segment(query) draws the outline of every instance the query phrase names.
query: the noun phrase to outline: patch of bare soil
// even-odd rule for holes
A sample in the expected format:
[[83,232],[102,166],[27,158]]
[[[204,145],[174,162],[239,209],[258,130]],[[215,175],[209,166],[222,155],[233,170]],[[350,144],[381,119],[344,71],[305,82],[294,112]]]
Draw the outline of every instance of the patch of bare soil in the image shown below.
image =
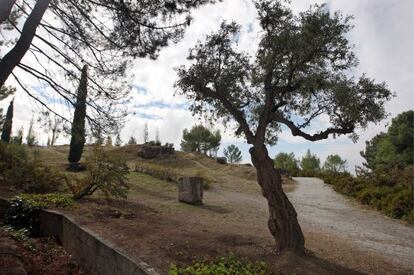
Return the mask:
[[23,241],[17,241],[12,238],[9,232],[2,228],[0,228],[0,274],[9,275],[27,274],[38,275],[65,275],[69,274],[76,275],[86,275],[87,273],[81,270],[77,264],[66,251],[53,240],[48,238],[31,239]]
[[[193,206],[184,206],[184,211],[176,211],[173,216],[169,210],[157,210],[138,203],[112,200],[111,201],[95,200],[91,199],[83,202],[70,211],[70,215],[75,216],[78,222],[97,233],[102,237],[123,248],[132,255],[140,258],[155,268],[162,274],[166,274],[171,264],[185,265],[190,264],[196,259],[209,259],[228,254],[234,254],[254,260],[265,261],[274,272],[305,274],[358,274],[358,272],[330,262],[316,256],[311,253],[303,257],[299,257],[292,254],[278,255],[274,250],[273,242],[264,224],[255,224],[255,221],[242,221],[236,229],[234,222],[227,221],[228,212],[218,211],[210,209],[206,206],[200,208]],[[217,220],[208,219],[209,213],[221,217]],[[190,214],[196,210],[200,210],[205,213],[198,215]],[[126,214],[134,212],[134,217],[127,218]],[[115,216],[111,213],[121,213]]]

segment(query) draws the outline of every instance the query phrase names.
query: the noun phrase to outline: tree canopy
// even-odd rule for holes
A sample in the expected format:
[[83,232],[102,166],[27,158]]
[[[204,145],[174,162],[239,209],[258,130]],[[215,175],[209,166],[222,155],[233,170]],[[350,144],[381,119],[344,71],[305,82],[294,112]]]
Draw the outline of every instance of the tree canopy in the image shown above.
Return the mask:
[[184,129],[183,131],[183,135],[181,143],[181,150],[188,152],[199,152],[205,154],[209,153],[211,154],[217,151],[221,141],[221,136],[220,131],[211,131],[207,128],[202,125],[194,125],[190,130]]
[[276,168],[281,169],[285,171],[291,176],[295,176],[297,175],[299,171],[298,162],[295,157],[294,153],[286,153],[282,152],[278,154],[277,154],[274,161],[275,165]]
[[370,140],[366,142],[366,146],[365,150],[361,152],[361,155],[365,160],[364,166],[372,170],[379,168],[388,168],[413,164],[414,138],[414,111],[410,110],[410,111],[403,112],[393,119],[391,124],[386,133],[381,133],[377,135]]
[[308,148],[307,152],[302,158],[300,162],[300,165],[303,173],[308,173],[319,172],[320,170],[320,160],[317,156],[317,155],[311,153],[311,152]]
[[[191,67],[180,66],[178,70],[179,79],[176,84],[179,93],[185,95],[192,103],[191,109],[195,114],[208,113],[227,122],[233,120],[237,122],[236,134],[244,134],[249,144],[265,141],[272,143],[276,141],[278,132],[283,124],[295,136],[300,136],[311,141],[326,139],[330,136],[354,133],[356,128],[365,128],[369,122],[378,122],[386,116],[383,104],[393,96],[384,83],[376,83],[364,74],[357,79],[347,73],[359,63],[346,37],[351,27],[351,16],[343,16],[340,12],[330,13],[325,5],[314,5],[308,10],[297,15],[280,1],[257,1],[256,5],[262,30],[258,49],[254,59],[244,52],[238,50],[236,44],[241,27],[234,22],[230,23],[223,22],[219,31],[208,36],[205,42],[200,42],[191,50],[187,59],[191,62]],[[306,131],[311,123],[322,116],[329,120],[329,126],[313,134]]]
[[242,161],[242,154],[240,150],[236,145],[233,144],[228,146],[224,149],[224,155],[227,159],[228,162],[233,163],[238,163]]
[[11,138],[12,132],[13,117],[14,111],[14,100],[12,100],[9,104],[4,121],[2,126],[1,141],[6,142],[4,143],[9,143]]
[[331,155],[328,155],[326,160],[324,163],[323,167],[322,167],[324,171],[329,172],[337,173],[341,172],[345,172],[346,168],[346,163],[347,161],[342,159],[339,155],[335,154]]

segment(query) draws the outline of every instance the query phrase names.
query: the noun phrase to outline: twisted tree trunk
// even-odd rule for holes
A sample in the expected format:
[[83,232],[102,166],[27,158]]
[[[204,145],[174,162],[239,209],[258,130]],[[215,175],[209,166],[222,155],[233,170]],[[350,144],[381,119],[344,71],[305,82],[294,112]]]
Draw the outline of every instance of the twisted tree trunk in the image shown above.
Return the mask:
[[282,184],[281,175],[274,167],[273,161],[268,155],[267,148],[263,145],[256,145],[249,150],[251,156],[252,162],[257,171],[258,182],[261,187],[263,196],[267,199],[268,203],[269,213],[268,226],[270,231],[276,242],[277,250],[291,250],[299,254],[304,253],[304,237],[300,226],[297,219],[297,214],[293,206],[282,189]]

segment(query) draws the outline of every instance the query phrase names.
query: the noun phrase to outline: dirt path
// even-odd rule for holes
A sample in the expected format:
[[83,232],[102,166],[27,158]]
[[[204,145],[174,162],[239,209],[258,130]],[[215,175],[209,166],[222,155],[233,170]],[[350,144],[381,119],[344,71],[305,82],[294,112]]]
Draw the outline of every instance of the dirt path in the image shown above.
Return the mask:
[[381,255],[395,263],[414,270],[414,231],[413,227],[387,217],[376,211],[367,208],[335,192],[329,185],[325,185],[321,180],[313,178],[296,178],[297,186],[295,190],[288,194],[299,215],[300,222],[303,226],[322,231],[337,236],[341,239],[349,240],[361,249]]
[[[170,182],[156,181],[145,182],[147,177],[141,175],[132,186],[128,201],[101,202],[101,204],[86,201],[71,210],[83,225],[128,251],[132,255],[139,257],[164,274],[171,263],[188,264],[196,257],[212,257],[232,253],[255,260],[264,260],[276,271],[281,271],[286,274],[351,274],[355,271],[371,274],[412,274],[413,266],[411,261],[413,254],[413,228],[386,217],[349,200],[337,193],[317,179],[298,178],[296,186],[283,186],[298,212],[300,222],[305,235],[307,248],[313,256],[298,260],[284,259],[275,254],[273,240],[266,226],[268,213],[266,200],[261,196],[259,188],[255,181],[242,178],[220,176],[225,182],[218,183],[204,193],[204,204],[200,206],[191,206],[177,202],[177,187]],[[126,217],[132,214],[131,218],[121,218],[110,215],[115,209],[121,210]]]

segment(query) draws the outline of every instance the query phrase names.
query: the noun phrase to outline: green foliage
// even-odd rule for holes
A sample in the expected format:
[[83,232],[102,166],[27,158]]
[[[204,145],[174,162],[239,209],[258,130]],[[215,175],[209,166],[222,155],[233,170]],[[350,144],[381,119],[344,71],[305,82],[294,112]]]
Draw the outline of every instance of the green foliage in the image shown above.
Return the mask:
[[48,194],[21,194],[19,197],[33,205],[38,205],[42,207],[42,208],[55,207],[68,207],[72,205],[73,205],[74,201],[72,197],[66,194],[58,193],[50,193]]
[[117,197],[126,198],[129,190],[129,185],[127,179],[127,174],[129,173],[129,169],[124,159],[123,159],[118,156],[113,156],[106,154],[101,146],[95,146],[94,150],[92,155],[86,158],[86,162],[87,174],[85,178],[79,179],[73,179],[67,183],[75,199],[78,200],[86,196],[90,196],[98,190],[107,197]]
[[34,251],[35,250],[34,245],[32,239],[28,236],[30,235],[30,231],[29,230],[25,228],[19,229],[17,230],[10,226],[4,226],[3,228],[8,232],[13,239],[17,241],[22,243],[26,248],[32,251]]
[[219,257],[213,261],[196,261],[191,265],[187,267],[177,267],[175,264],[171,265],[168,275],[199,275],[197,274],[209,275],[223,274],[230,275],[262,275],[273,274],[264,262],[251,262],[245,259],[240,259],[233,255],[225,257]]
[[312,176],[320,171],[320,160],[316,155],[312,154],[311,153],[309,149],[308,148],[306,155],[301,158],[300,164],[302,171],[302,175],[305,176]]
[[276,156],[274,161],[275,163],[275,167],[284,171],[290,176],[297,176],[299,173],[299,169],[298,162],[295,157],[294,153],[286,153],[282,152],[277,155]]
[[85,135],[85,129],[86,107],[86,102],[88,91],[88,67],[85,65],[82,70],[80,82],[77,92],[77,96],[72,126],[71,133],[70,149],[68,157],[68,161],[71,163],[76,163],[80,161],[83,151],[84,145],[86,140]]
[[[325,139],[332,135],[352,134],[357,127],[366,128],[369,122],[378,122],[386,116],[384,105],[393,96],[384,83],[377,83],[363,74],[358,79],[348,73],[357,66],[358,61],[348,40],[348,32],[352,29],[351,16],[345,16],[340,12],[332,12],[324,5],[313,5],[306,11],[296,14],[289,6],[289,1],[255,1],[260,26],[264,31],[260,33],[258,48],[255,58],[237,48],[237,41],[241,31],[241,26],[234,22],[223,22],[218,31],[207,36],[205,41],[200,41],[190,51],[188,58],[190,66],[182,66],[177,69],[179,78],[176,84],[180,94],[185,95],[191,103],[190,109],[196,114],[202,116],[206,114],[212,119],[219,119],[226,123],[232,121],[237,122],[235,135],[244,135],[250,144],[257,144],[256,138],[270,143],[275,143],[282,124],[289,128],[294,135],[313,141]],[[310,134],[310,123],[322,115],[326,115],[332,127]]]
[[341,172],[345,172],[346,168],[346,160],[343,160],[339,155],[335,154],[333,155],[328,155],[326,160],[323,166],[323,171],[328,172],[336,173]]
[[321,176],[327,184],[332,184],[335,190],[343,194],[354,197],[360,202],[371,206],[383,212],[387,215],[394,218],[406,220],[412,223],[414,216],[413,207],[414,203],[413,196],[413,185],[412,176],[414,171],[413,166],[408,166],[404,168],[378,169],[374,173],[364,176],[354,177],[348,173],[330,173],[326,172],[321,174]]
[[367,141],[365,151],[361,152],[361,156],[365,158],[364,166],[372,170],[384,168],[391,168],[396,166],[413,165],[414,137],[414,111],[411,110],[400,114],[392,120],[391,126],[388,129],[387,133],[381,133],[377,135],[369,141]]
[[8,206],[5,215],[5,223],[16,230],[24,230],[25,234],[32,235],[38,234],[39,226],[39,210],[49,207],[66,207],[73,204],[73,200],[66,195],[60,194],[47,194],[43,195],[39,194],[24,194],[15,197],[8,202]]
[[236,146],[232,144],[233,145],[226,146],[228,147],[224,149],[224,155],[230,163],[238,163],[242,161],[242,154],[239,148]]
[[44,207],[39,203],[35,203],[27,201],[22,198],[18,196],[9,201],[7,209],[5,215],[5,224],[9,225],[17,230],[24,229],[28,230],[29,234],[36,235],[39,229],[39,211]]
[[15,144],[8,144],[0,143],[0,174],[4,182],[6,182],[12,185],[16,188],[25,192],[36,193],[46,193],[59,191],[63,190],[66,183],[66,176],[60,172],[56,171],[49,167],[42,164],[35,150],[32,157],[29,156],[24,146]]
[[14,100],[12,100],[9,105],[7,111],[5,119],[3,124],[1,137],[1,141],[6,142],[4,143],[9,143],[11,138],[12,125],[13,119]]
[[212,155],[217,151],[221,141],[221,135],[219,130],[213,132],[208,129],[202,125],[194,125],[190,130],[184,129],[183,131],[183,135],[181,143],[181,149],[186,152],[199,152],[207,155],[208,151]]

